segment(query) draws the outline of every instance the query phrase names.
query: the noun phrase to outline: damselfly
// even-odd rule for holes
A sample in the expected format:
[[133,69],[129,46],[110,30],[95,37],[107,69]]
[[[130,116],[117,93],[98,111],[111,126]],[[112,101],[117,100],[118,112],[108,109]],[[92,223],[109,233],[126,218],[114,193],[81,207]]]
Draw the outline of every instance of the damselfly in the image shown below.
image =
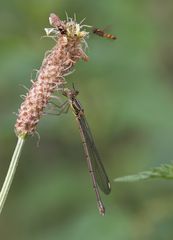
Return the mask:
[[95,145],[94,140],[84,114],[84,111],[79,101],[76,97],[77,96],[79,92],[74,89],[73,90],[67,89],[65,89],[62,94],[68,98],[68,104],[69,102],[68,108],[70,106],[74,114],[79,127],[80,134],[84,150],[87,163],[89,172],[91,176],[92,181],[94,190],[95,191],[98,208],[101,215],[105,215],[105,208],[101,199],[99,188],[106,194],[109,194],[111,190],[110,185],[110,183],[103,165],[101,161],[100,156]]

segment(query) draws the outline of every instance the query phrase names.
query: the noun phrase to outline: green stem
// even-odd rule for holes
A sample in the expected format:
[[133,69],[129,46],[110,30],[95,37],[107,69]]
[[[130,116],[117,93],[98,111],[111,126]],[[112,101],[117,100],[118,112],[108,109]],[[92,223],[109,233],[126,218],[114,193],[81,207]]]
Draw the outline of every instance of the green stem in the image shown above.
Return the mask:
[[15,150],[13,154],[9,168],[4,182],[0,193],[0,215],[3,208],[5,202],[11,185],[13,180],[16,169],[18,164],[18,160],[19,160],[23,145],[24,145],[25,139],[24,137],[18,137],[18,139]]

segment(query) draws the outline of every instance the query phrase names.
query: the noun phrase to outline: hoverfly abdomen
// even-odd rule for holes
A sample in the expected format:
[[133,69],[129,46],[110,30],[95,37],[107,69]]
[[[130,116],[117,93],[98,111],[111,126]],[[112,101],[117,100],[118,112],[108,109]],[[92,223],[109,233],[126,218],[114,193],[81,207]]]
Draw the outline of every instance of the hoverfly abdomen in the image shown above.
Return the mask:
[[104,33],[104,36],[102,36],[109,39],[113,39],[113,40],[117,39],[117,37],[111,34]]

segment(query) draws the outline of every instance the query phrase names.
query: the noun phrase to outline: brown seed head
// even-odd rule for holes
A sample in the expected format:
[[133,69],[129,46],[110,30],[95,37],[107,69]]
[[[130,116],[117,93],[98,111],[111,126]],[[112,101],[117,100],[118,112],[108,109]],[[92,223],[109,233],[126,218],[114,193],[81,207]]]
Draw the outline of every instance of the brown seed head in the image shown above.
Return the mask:
[[[76,63],[81,58],[86,61],[88,60],[88,56],[84,52],[82,47],[85,40],[86,32],[81,34],[80,28],[79,24],[70,20],[70,22],[66,22],[65,26],[63,21],[63,27],[66,26],[67,34],[62,33],[57,28],[50,31],[48,35],[51,33],[55,34],[53,36],[56,40],[56,45],[43,60],[37,79],[33,83],[23,102],[20,107],[17,120],[15,126],[15,131],[17,136],[24,137],[34,133],[37,125],[42,114],[44,109],[47,105],[53,92],[57,91],[59,87],[65,84],[64,75],[67,74]],[[54,17],[54,21],[56,20],[55,15],[50,15]],[[61,25],[58,17],[58,24]]]

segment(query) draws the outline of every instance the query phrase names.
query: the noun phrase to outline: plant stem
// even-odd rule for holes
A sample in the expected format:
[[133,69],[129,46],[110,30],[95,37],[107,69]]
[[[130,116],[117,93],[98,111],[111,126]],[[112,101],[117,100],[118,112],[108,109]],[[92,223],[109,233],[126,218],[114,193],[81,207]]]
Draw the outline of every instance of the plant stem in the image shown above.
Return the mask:
[[0,215],[3,208],[5,202],[11,185],[13,180],[16,169],[18,164],[18,160],[19,160],[23,145],[24,145],[25,139],[24,137],[18,137],[18,139],[15,150],[14,151],[10,164],[6,177],[1,190],[0,195]]

